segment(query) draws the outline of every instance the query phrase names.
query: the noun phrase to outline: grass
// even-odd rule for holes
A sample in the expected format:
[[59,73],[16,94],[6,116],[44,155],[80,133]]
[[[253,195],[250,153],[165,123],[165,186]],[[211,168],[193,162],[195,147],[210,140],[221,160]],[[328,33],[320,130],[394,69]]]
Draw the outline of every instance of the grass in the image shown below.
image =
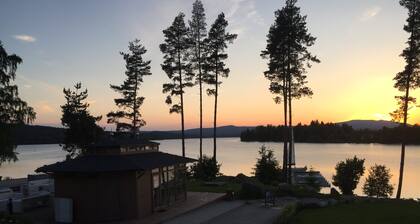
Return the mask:
[[0,223],[3,224],[29,224],[33,223],[28,220],[30,219],[27,219],[15,216],[16,215],[9,215],[2,213],[0,213]]
[[360,202],[356,202],[348,204],[341,204],[331,207],[316,209],[305,209],[298,213],[291,223],[294,224],[305,224],[309,223],[314,224],[352,224],[356,223],[361,224],[373,224],[377,223],[384,224],[418,224],[420,219],[420,203],[415,201],[407,200],[395,201],[397,200],[383,200],[385,201],[367,202],[369,201]]
[[196,192],[202,192],[221,193],[225,193],[230,191],[235,192],[239,192],[240,188],[241,190],[241,186],[239,183],[231,182],[225,182],[227,183],[221,186],[206,186],[203,181],[190,179],[187,183],[187,191]]

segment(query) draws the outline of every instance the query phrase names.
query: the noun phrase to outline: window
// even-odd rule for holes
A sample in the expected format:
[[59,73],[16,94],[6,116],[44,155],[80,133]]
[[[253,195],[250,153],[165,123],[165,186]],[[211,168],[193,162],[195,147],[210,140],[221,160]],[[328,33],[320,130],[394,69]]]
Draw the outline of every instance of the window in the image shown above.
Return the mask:
[[159,187],[160,186],[159,173],[159,169],[154,169],[152,170],[153,182],[153,188],[155,189]]

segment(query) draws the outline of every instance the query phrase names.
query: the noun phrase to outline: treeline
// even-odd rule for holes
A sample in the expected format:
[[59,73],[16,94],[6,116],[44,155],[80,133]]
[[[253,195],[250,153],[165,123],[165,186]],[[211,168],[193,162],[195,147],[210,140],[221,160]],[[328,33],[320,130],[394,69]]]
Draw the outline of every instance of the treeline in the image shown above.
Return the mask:
[[[394,144],[401,143],[403,127],[388,128],[384,127],[378,130],[365,129],[357,130],[346,124],[342,124],[326,123],[317,121],[313,121],[308,125],[302,125],[300,123],[293,128],[295,142],[312,143],[371,143]],[[254,129],[248,129],[242,132],[240,137],[241,141],[248,142],[256,141],[263,142],[273,141],[276,142],[282,142],[285,138],[287,141],[287,133],[284,126],[278,126],[269,125],[265,126],[258,126]],[[416,125],[407,128],[406,135],[406,140],[408,144],[420,144],[420,126]]]

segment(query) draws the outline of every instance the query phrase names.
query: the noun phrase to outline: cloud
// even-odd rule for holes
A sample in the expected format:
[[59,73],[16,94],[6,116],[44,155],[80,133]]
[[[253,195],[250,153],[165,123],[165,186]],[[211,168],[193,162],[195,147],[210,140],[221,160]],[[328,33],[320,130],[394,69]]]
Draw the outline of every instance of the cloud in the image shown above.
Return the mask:
[[263,18],[259,13],[256,7],[256,0],[227,0],[230,4],[229,9],[226,15],[229,21],[231,33],[239,34],[239,39],[243,37],[245,33],[250,32],[250,27],[254,27],[255,25],[259,26],[263,26],[265,24]]
[[42,114],[49,113],[53,113],[57,111],[51,106],[49,102],[45,101],[40,101],[36,103],[35,102],[34,107],[36,111],[42,113]]
[[35,42],[36,40],[36,38],[32,36],[28,35],[14,35],[13,37],[18,40],[25,42]]
[[228,18],[232,18],[235,15],[239,8],[241,3],[245,1],[246,0],[231,0],[232,5],[227,13],[226,17]]
[[373,18],[379,14],[381,12],[382,8],[378,6],[375,6],[370,8],[366,10],[365,10],[360,18],[361,21],[367,21]]

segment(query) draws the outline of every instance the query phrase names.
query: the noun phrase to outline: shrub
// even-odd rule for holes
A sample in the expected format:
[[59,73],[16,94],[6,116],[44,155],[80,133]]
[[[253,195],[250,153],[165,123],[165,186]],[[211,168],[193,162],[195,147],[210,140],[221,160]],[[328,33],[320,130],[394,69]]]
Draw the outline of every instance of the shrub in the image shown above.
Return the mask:
[[257,159],[257,161],[256,165],[254,169],[254,173],[257,179],[261,182],[265,184],[270,184],[276,181],[279,181],[281,176],[281,170],[279,167],[277,159],[275,158],[273,150],[269,149],[268,149],[263,145],[262,147],[261,145],[259,152],[260,158]]
[[217,161],[212,158],[206,156],[202,156],[204,157],[198,161],[191,166],[191,173],[193,178],[206,181],[213,180],[219,175],[220,175],[220,167],[221,165],[217,163]]
[[337,173],[333,176],[333,180],[332,184],[338,187],[344,195],[353,195],[353,191],[356,187],[362,175],[363,176],[365,168],[364,167],[364,159],[359,159],[355,156],[351,159],[346,159],[346,161],[342,161],[337,164],[335,168]]
[[310,197],[313,198],[325,197],[325,195],[321,194],[311,187],[306,185],[294,185],[284,184],[280,184],[276,189],[276,196],[280,197],[289,196],[300,198]]
[[372,197],[373,196],[378,198],[380,197],[384,197],[386,198],[392,195],[394,187],[389,183],[392,175],[390,174],[390,170],[385,167],[387,166],[381,165],[376,165],[376,164],[370,168],[368,177],[367,177],[363,187],[363,192],[367,195]]
[[241,188],[239,192],[239,197],[242,199],[258,199],[263,197],[264,195],[264,190],[262,185],[261,187],[261,185],[249,182],[245,182],[241,184]]

